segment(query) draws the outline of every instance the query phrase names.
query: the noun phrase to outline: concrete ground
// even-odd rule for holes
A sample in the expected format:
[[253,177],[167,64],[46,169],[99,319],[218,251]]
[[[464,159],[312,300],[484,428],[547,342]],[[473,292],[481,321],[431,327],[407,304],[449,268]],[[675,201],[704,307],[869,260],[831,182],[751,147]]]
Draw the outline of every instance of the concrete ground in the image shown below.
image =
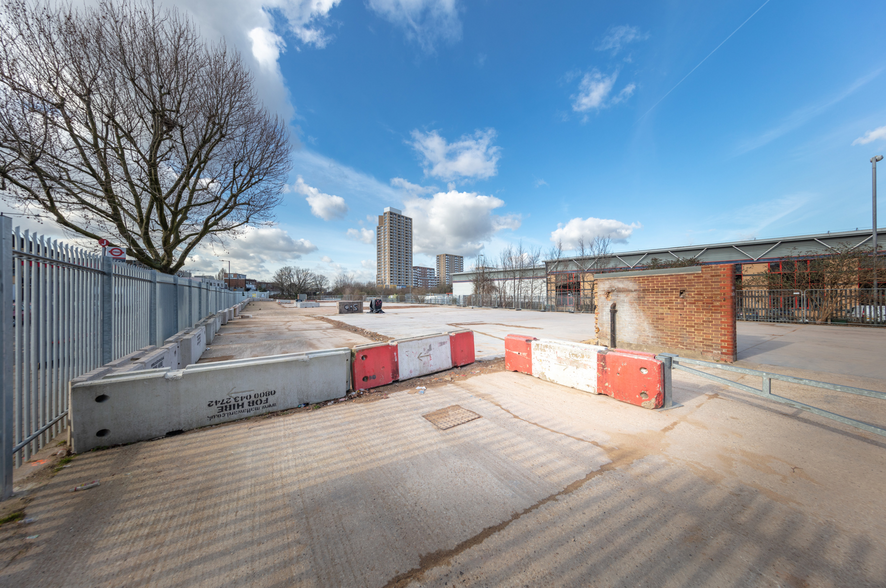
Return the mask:
[[[241,317],[221,327],[209,348],[201,357],[200,363],[311,351],[353,346],[372,342],[372,340],[358,334],[339,329],[314,317],[319,314],[305,311],[321,309],[297,309],[285,308],[274,301],[262,300],[251,302]],[[332,314],[337,311],[330,307],[318,315]]]
[[595,319],[593,314],[522,311],[444,306],[400,306],[383,308],[385,314],[349,314],[332,317],[339,321],[395,338],[404,338],[419,335],[463,329],[474,330],[476,355],[480,360],[503,356],[505,335],[514,333],[533,336],[539,338],[554,338],[577,342],[586,341],[595,338]]
[[[506,371],[475,375],[468,369],[467,378],[430,382],[426,390],[379,391],[363,399],[206,428],[165,439],[79,455],[32,496],[25,513],[33,522],[0,526],[0,586],[238,586],[886,586],[886,521],[881,498],[886,482],[885,439],[680,372],[674,371],[674,395],[681,408],[653,412]],[[467,310],[464,316],[414,308],[387,325],[415,322],[417,335],[430,325],[469,322],[497,336],[496,326],[528,324],[552,334],[564,314]],[[886,402],[858,397],[841,398],[817,391],[816,400],[878,425],[886,426]],[[482,417],[446,430],[437,429],[422,415],[456,404]],[[886,379],[843,374],[838,382],[886,391]],[[848,358],[865,366],[881,354],[881,348]],[[778,393],[805,398],[809,391],[784,384]],[[74,493],[73,486],[98,479],[101,486]],[[778,352],[789,358],[790,345],[756,355]]]
[[738,360],[743,364],[762,364],[825,373],[866,377],[886,380],[886,329],[870,327],[836,326],[777,323],[762,323],[739,321],[737,325],[737,348]]

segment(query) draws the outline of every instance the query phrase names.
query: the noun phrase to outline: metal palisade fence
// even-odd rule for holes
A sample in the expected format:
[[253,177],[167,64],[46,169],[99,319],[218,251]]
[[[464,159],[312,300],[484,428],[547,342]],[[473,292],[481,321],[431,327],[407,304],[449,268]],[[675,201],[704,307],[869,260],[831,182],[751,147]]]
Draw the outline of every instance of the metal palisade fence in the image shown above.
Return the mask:
[[27,231],[13,230],[10,217],[0,216],[0,341],[2,345],[2,377],[0,389],[0,480],[4,499],[11,494],[13,466],[19,466],[64,429],[68,408],[67,388],[69,380],[148,345],[162,345],[166,339],[211,314],[232,306],[243,299],[244,294],[206,285],[198,281],[131,266]]
[[736,291],[736,320],[764,322],[782,322],[801,323],[886,325],[886,288],[878,288],[876,296],[872,288],[834,288],[828,289],[785,290],[751,289]]

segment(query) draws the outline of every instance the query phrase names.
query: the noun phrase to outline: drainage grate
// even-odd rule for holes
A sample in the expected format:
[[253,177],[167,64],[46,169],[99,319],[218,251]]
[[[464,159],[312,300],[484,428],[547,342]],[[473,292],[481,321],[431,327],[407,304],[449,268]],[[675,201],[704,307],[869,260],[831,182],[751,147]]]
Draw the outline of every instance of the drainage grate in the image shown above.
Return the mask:
[[445,430],[482,417],[478,414],[463,408],[458,405],[453,405],[424,415],[422,416],[440,429]]

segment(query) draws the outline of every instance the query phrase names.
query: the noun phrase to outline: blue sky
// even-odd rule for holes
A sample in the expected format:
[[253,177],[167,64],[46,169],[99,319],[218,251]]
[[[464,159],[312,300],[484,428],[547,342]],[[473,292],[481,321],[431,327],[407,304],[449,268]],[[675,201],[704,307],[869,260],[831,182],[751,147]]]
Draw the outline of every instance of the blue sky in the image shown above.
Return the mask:
[[297,143],[290,181],[275,226],[252,231],[223,250],[203,249],[188,266],[197,272],[220,267],[219,259],[234,259],[232,269],[263,278],[282,265],[300,265],[331,276],[347,271],[362,281],[375,279],[375,217],[387,206],[400,207],[415,218],[416,265],[432,265],[432,254],[447,252],[473,257],[480,250],[493,259],[508,242],[547,251],[558,237],[569,249],[578,237],[611,236],[616,251],[863,228],[871,226],[871,156],[886,152],[886,2],[754,0],[634,2],[459,0],[183,0],[175,4],[192,15],[208,38],[220,36],[243,53],[266,105],[290,120]]

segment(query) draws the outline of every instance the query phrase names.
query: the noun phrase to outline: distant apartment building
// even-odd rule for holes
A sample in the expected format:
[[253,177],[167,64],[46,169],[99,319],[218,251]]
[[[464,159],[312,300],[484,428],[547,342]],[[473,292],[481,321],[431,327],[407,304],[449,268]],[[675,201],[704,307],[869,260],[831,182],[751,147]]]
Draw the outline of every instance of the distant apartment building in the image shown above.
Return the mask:
[[440,254],[436,256],[436,265],[438,284],[451,284],[451,274],[464,271],[464,260],[463,256],[447,254]]
[[229,273],[222,270],[219,274],[219,280],[222,281],[229,290],[245,290],[247,278],[245,274],[233,273]]
[[413,247],[412,218],[402,215],[402,211],[387,206],[382,215],[378,215],[378,224],[376,232],[377,240],[377,285],[400,287],[410,287],[413,282]]
[[436,275],[435,269],[430,267],[413,266],[413,286],[419,288],[431,288],[436,287],[438,283]]

